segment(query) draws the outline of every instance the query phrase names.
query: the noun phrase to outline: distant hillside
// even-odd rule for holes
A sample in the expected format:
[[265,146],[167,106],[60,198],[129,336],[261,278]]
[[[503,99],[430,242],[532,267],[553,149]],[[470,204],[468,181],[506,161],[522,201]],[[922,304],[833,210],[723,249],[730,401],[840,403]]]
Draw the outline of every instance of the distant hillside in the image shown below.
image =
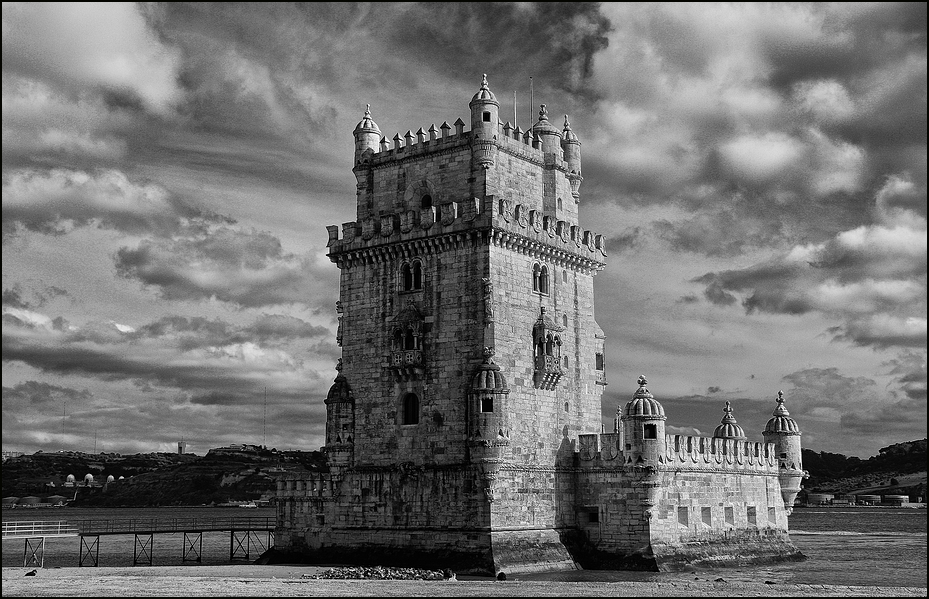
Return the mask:
[[[2,464],[2,497],[58,494],[74,500],[70,505],[136,507],[210,504],[231,501],[254,500],[273,495],[276,490],[275,473],[297,470],[318,470],[325,466],[324,456],[319,452],[279,451],[260,449],[256,451],[231,451],[211,450],[205,457],[162,453],[121,456],[117,454],[39,453],[9,459]],[[87,473],[92,474],[98,485],[90,487],[68,487],[64,485],[68,474],[73,474],[79,484]],[[107,478],[112,475],[115,481],[106,483]]]
[[810,478],[803,482],[804,488],[810,491],[849,493],[857,491],[873,491],[882,494],[904,494],[926,496],[927,439],[894,444],[880,449],[878,455],[864,460],[839,454],[803,449],[804,468],[810,473]]

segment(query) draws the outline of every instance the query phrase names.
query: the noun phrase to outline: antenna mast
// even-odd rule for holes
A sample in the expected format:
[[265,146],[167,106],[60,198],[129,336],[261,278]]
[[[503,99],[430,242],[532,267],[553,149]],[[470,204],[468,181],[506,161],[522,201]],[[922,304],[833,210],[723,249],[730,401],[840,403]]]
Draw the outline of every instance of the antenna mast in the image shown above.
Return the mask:
[[267,389],[268,388],[264,387],[264,401],[263,424],[263,445],[266,449],[266,418],[267,396]]
[[533,99],[533,79],[534,78],[530,77],[530,108],[529,112],[530,116],[529,130],[531,130],[533,125],[532,121]]

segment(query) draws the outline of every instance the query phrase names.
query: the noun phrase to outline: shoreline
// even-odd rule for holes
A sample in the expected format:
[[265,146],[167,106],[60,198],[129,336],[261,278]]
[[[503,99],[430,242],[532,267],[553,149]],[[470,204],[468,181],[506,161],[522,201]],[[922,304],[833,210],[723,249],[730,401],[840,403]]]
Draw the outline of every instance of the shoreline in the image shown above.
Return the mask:
[[68,567],[37,569],[35,576],[25,576],[31,568],[7,567],[2,568],[2,597],[67,596],[72,597],[109,596],[386,596],[403,597],[428,596],[478,596],[482,597],[549,596],[668,597],[672,596],[845,597],[927,597],[927,589],[923,587],[893,587],[715,582],[707,580],[689,582],[602,582],[496,581],[490,578],[466,577],[457,580],[439,581],[314,579],[308,577],[327,571],[329,566],[285,565],[247,565],[197,566]]

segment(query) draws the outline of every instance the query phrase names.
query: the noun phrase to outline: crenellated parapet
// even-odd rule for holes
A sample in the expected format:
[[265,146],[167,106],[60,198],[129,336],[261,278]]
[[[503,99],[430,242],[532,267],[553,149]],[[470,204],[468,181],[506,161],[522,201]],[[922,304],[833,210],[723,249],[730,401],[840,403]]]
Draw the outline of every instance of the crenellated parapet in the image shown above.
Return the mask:
[[277,485],[276,500],[281,501],[294,500],[301,501],[314,500],[318,502],[331,502],[337,500],[339,495],[339,483],[330,472],[317,472],[306,471],[302,472],[289,472],[277,476]]
[[666,445],[665,462],[668,467],[679,467],[707,469],[748,470],[754,472],[764,471],[776,474],[778,470],[774,443],[753,442],[744,440],[705,437],[699,436],[666,435]]
[[[717,471],[721,470],[738,472],[778,474],[777,454],[773,443],[755,442],[697,436],[665,435],[665,453],[658,458],[658,469],[679,469]],[[583,469],[592,469],[623,466],[632,459],[631,454],[624,452],[620,432],[578,435],[578,464]]]
[[438,236],[480,231],[490,236],[492,241],[504,247],[527,253],[534,253],[590,271],[600,271],[605,265],[606,241],[604,236],[564,220],[560,220],[519,203],[489,195],[484,200],[473,198],[449,202],[417,210],[408,210],[384,214],[342,224],[341,229],[336,225],[327,226],[329,255],[335,261],[337,255],[408,241],[412,242]]

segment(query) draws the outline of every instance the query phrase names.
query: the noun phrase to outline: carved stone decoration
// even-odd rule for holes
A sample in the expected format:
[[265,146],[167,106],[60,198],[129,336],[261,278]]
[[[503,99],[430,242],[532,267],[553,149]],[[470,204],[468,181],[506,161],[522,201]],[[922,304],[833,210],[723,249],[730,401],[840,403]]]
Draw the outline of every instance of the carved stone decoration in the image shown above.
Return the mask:
[[615,439],[610,439],[610,441],[605,443],[601,450],[601,456],[603,460],[610,461],[616,460],[620,456],[621,452],[619,445],[619,439],[618,435],[615,435]]
[[515,217],[519,225],[524,228],[528,227],[529,221],[529,216],[527,208],[521,204],[517,204],[515,208]]
[[493,290],[493,284],[490,278],[485,277],[482,278],[483,288],[483,293],[485,312],[485,320],[488,322],[494,322],[495,304]]
[[505,222],[510,222],[512,215],[511,211],[512,209],[510,200],[506,199],[502,199],[500,202],[500,214]]
[[400,231],[403,233],[408,233],[412,231],[416,223],[417,219],[416,220],[417,213],[412,210],[411,210],[400,213]]
[[343,317],[338,315],[338,320],[337,333],[336,338],[338,346],[342,346],[343,338]]
[[381,236],[388,237],[393,234],[395,229],[394,224],[394,215],[382,215],[381,218],[381,225],[380,230]]
[[343,313],[343,309],[341,300],[335,301],[336,311],[339,315]]

